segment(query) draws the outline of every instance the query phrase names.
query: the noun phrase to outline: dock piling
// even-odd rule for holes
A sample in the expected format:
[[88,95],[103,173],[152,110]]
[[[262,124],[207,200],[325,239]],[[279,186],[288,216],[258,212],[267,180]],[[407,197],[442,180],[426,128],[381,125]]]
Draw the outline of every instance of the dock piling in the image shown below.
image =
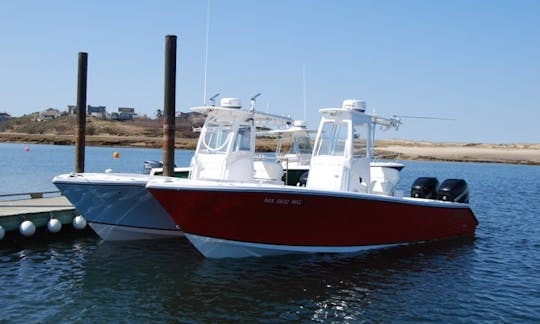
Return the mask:
[[87,53],[81,51],[78,56],[78,73],[77,96],[77,121],[78,119],[76,134],[76,157],[75,172],[84,172],[85,156],[85,142],[86,120],[87,80]]
[[168,176],[174,176],[174,160],[175,138],[175,117],[176,63],[176,57],[177,37],[174,35],[166,35],[165,58],[165,64],[164,101],[164,111],[163,134],[163,175]]

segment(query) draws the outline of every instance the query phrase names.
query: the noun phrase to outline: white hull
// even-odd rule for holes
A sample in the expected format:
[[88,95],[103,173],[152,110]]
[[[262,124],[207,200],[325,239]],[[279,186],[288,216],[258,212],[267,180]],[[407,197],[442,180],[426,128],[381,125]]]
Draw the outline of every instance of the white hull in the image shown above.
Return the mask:
[[184,233],[178,230],[166,230],[146,228],[141,228],[125,226],[96,223],[89,223],[89,226],[99,235],[101,239],[109,241],[143,240],[161,239],[184,236]]
[[233,258],[256,257],[273,256],[289,254],[302,254],[325,253],[352,253],[386,248],[404,244],[389,244],[379,245],[357,246],[341,246],[337,247],[331,246],[295,246],[283,245],[265,244],[244,242],[214,238],[185,233],[185,235],[194,247],[204,256],[208,258]]
[[56,176],[52,181],[69,200],[73,204],[77,211],[83,215],[91,227],[103,240],[131,240],[167,238],[178,236],[183,234],[177,227],[175,223],[161,206],[145,188],[146,182],[155,176],[132,174],[81,173],[72,175],[68,174]]

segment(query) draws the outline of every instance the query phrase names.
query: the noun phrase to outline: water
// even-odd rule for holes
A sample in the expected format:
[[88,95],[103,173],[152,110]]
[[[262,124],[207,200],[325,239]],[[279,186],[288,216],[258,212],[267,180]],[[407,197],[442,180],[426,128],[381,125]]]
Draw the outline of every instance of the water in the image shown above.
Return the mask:
[[[418,245],[352,255],[287,256],[233,260],[206,260],[184,240],[120,243],[104,242],[93,236],[51,242],[10,245],[0,242],[0,322],[65,322],[76,323],[109,322],[146,322],[159,323],[182,322],[367,322],[402,323],[406,322],[467,323],[475,322],[504,323],[540,323],[540,199],[540,167],[496,164],[403,161],[406,166],[402,173],[401,189],[405,192],[417,176],[436,176],[440,180],[457,177],[466,179],[469,185],[472,207],[480,223],[474,241]],[[0,144],[2,171],[1,181],[9,180],[10,187],[28,191],[34,184],[49,190],[50,180],[55,174],[72,171],[74,147],[39,145],[30,147],[30,152],[24,152],[24,145]],[[141,172],[144,159],[161,159],[161,150],[141,149],[87,148],[87,170],[99,171],[111,167],[127,172]],[[5,171],[23,167],[22,159],[27,159],[25,169],[18,177]],[[189,161],[190,152],[180,150],[175,156],[184,156]],[[120,151],[120,160],[112,160],[113,151]]]
[[[16,143],[0,143],[0,194],[26,193],[32,191],[54,191],[58,190],[52,182],[52,178],[59,174],[73,172],[75,168],[75,146],[40,145]],[[85,154],[85,172],[104,172],[107,168],[116,172],[127,172],[142,173],[145,160],[163,160],[163,154],[161,149],[114,147],[86,147]],[[188,166],[194,151],[180,150],[175,150],[176,166]],[[116,159],[112,158],[114,152],[118,152],[120,157]],[[24,149],[28,147],[28,151]]]

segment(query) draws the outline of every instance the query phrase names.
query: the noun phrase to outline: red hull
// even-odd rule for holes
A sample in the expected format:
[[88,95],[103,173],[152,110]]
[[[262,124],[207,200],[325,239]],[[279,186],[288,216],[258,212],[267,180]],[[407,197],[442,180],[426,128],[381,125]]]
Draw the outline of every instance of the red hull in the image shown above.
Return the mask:
[[244,242],[286,245],[319,246],[355,246],[402,243],[447,239],[461,237],[473,237],[477,224],[475,216],[467,205],[444,203],[417,203],[385,198],[347,198],[320,194],[292,192],[256,191],[243,192],[236,190],[195,190],[184,188],[177,190],[149,189],[185,233]]

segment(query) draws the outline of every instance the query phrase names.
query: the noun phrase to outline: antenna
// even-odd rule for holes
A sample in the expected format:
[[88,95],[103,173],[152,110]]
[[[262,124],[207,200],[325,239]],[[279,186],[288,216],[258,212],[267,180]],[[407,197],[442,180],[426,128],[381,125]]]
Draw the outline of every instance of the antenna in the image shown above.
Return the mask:
[[305,72],[305,64],[302,65],[303,79],[303,100],[304,106],[303,104],[304,114],[304,121],[308,122],[307,121],[306,104],[306,89]]
[[400,115],[393,115],[393,117],[398,118],[408,118],[425,119],[443,120],[447,120],[454,121],[457,119],[443,118],[434,117],[422,116],[418,116]]
[[212,106],[215,106],[215,100],[219,95],[219,93],[217,93],[208,100],[211,102],[212,102]]
[[208,0],[207,12],[206,31],[205,55],[204,79],[204,85],[203,104],[207,103],[206,102],[207,88],[207,76],[208,56],[208,47],[209,31],[210,11],[210,0]]
[[250,111],[254,111],[254,109],[257,96],[258,98],[261,94],[262,93],[257,93],[257,94],[250,98],[251,104],[251,106]]

